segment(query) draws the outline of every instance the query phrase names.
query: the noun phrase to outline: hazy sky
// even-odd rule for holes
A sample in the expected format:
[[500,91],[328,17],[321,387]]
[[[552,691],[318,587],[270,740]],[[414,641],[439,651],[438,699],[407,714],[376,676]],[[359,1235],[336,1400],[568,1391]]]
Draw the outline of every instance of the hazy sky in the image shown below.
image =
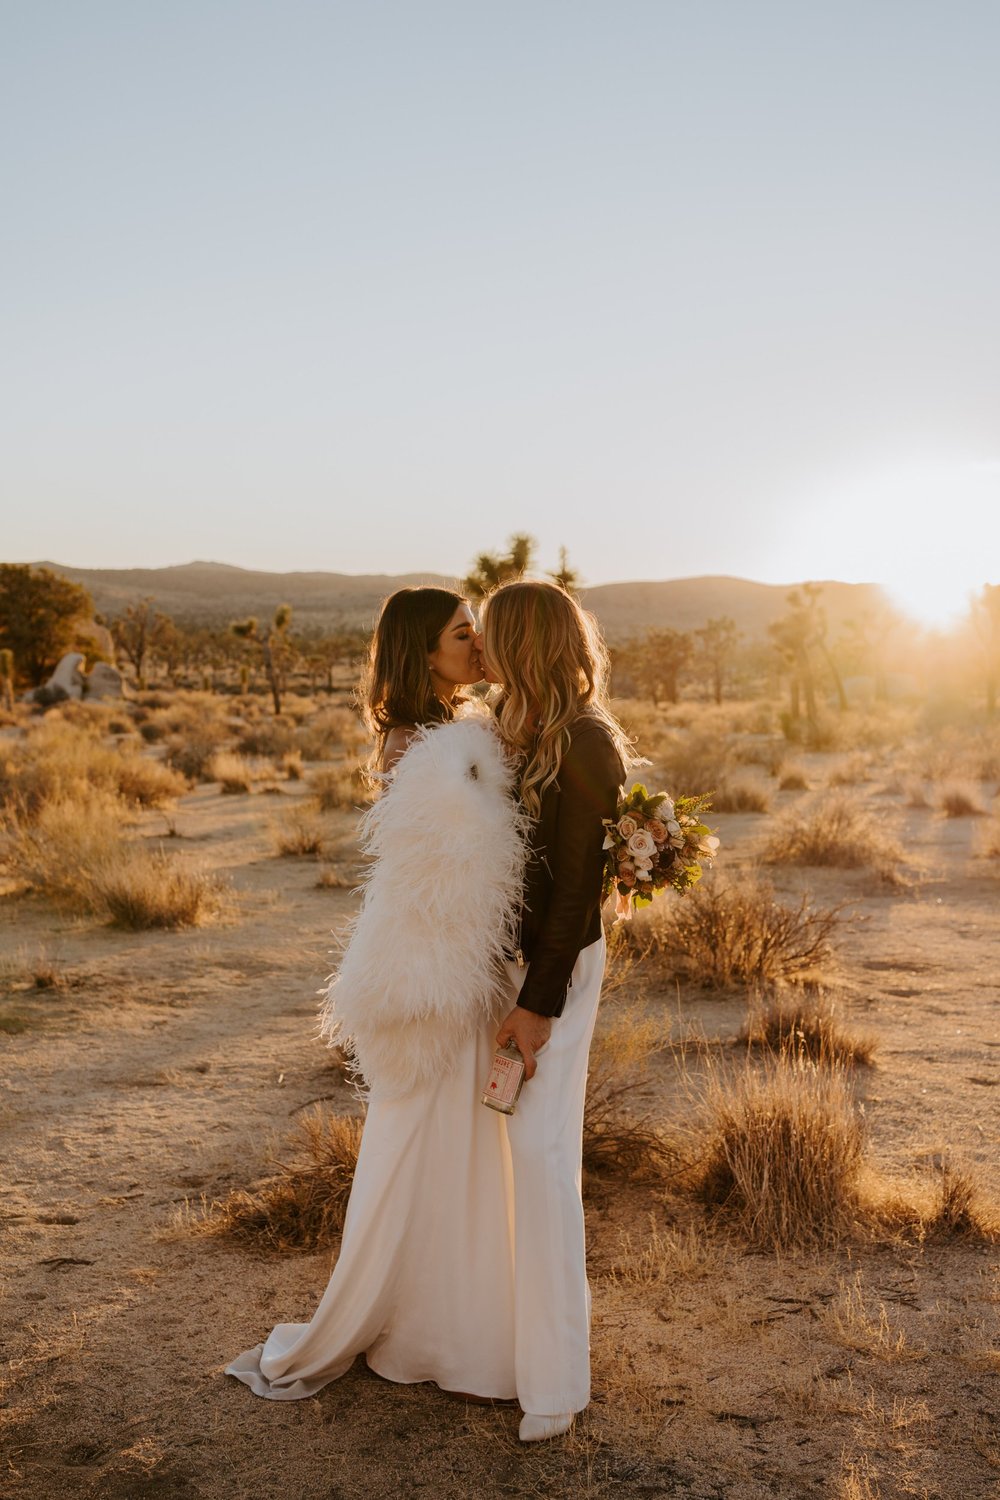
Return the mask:
[[808,577],[876,578],[942,612],[1000,569],[1000,5],[994,0],[357,0],[6,0],[0,6],[3,247],[0,419],[1,557],[99,566],[159,565],[203,558],[277,569],[463,572],[475,552],[529,529],[550,567],[562,542],[588,581],[728,572],[775,582]]

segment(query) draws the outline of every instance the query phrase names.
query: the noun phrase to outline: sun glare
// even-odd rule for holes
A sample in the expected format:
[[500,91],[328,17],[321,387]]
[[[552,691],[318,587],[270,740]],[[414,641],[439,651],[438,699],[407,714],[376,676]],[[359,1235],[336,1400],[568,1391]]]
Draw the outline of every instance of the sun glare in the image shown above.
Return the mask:
[[816,505],[802,508],[795,538],[799,546],[809,537],[812,554],[822,560],[815,576],[879,583],[896,606],[928,628],[949,628],[968,612],[970,598],[987,582],[1000,582],[1000,461],[905,465],[885,471],[843,478],[827,487]]

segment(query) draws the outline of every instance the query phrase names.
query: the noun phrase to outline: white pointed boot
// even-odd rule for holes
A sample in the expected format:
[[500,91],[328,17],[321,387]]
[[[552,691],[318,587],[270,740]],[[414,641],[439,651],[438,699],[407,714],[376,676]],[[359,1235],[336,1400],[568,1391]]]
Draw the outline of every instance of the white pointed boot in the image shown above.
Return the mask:
[[541,1441],[553,1438],[567,1432],[573,1425],[576,1413],[567,1413],[551,1415],[541,1415],[525,1413],[522,1418],[519,1430],[520,1441],[525,1443]]

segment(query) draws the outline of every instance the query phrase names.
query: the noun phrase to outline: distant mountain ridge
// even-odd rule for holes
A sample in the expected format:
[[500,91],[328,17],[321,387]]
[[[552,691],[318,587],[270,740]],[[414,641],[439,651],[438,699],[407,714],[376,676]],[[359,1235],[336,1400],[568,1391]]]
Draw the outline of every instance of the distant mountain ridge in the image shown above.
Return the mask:
[[[282,603],[291,603],[298,626],[323,630],[370,628],[384,596],[403,586],[458,587],[456,578],[427,572],[399,575],[356,575],[327,572],[277,573],[249,570],[222,563],[198,561],[154,569],[87,569],[51,562],[36,563],[87,587],[99,612],[112,617],[146,596],[152,596],[161,611],[189,624],[218,625],[251,614],[264,617]],[[650,628],[696,629],[711,618],[729,616],[749,638],[765,634],[766,626],[782,614],[791,585],[774,585],[725,575],[665,580],[612,583],[581,590],[581,601],[596,614],[610,642],[637,635]],[[833,628],[886,599],[879,585],[822,581],[824,603]]]

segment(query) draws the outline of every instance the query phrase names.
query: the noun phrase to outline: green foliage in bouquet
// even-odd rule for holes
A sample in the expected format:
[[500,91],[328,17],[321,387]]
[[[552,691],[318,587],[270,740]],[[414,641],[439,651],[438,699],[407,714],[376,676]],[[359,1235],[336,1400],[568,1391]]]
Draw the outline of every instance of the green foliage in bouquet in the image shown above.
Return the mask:
[[702,819],[711,806],[710,794],[672,798],[665,792],[650,793],[645,786],[637,782],[619,804],[615,819],[604,820],[607,833],[604,846],[607,856],[603,892],[605,898],[617,892],[620,917],[629,914],[632,909],[651,904],[656,893],[669,887],[683,894],[702,878],[702,862],[711,863],[720,842]]

